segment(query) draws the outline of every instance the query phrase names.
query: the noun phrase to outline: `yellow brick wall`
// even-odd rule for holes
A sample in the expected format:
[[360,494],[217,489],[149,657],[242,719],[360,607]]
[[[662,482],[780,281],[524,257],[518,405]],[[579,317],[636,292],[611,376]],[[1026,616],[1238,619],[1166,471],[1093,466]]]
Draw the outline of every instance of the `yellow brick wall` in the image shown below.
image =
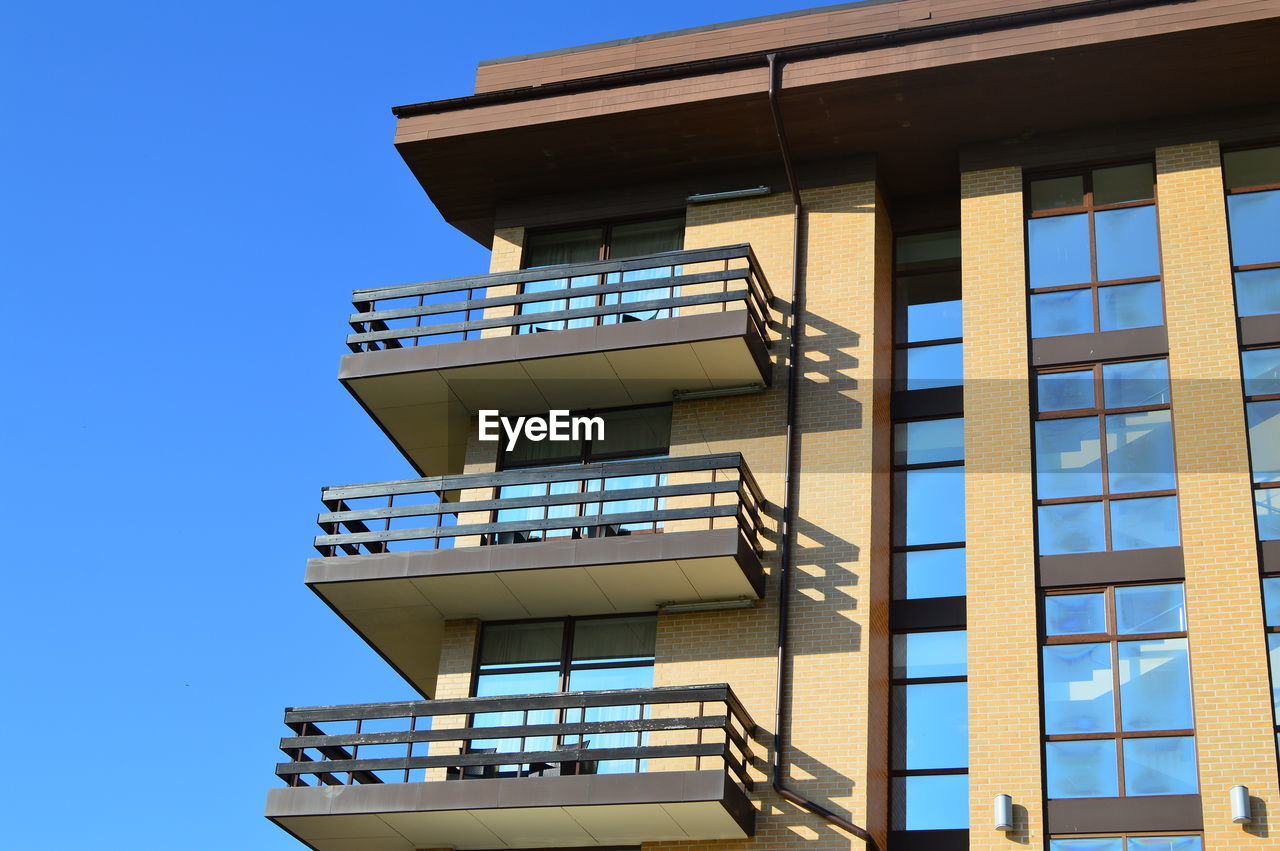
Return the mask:
[[1200,781],[1205,820],[1205,851],[1277,847],[1264,814],[1249,832],[1231,823],[1228,790],[1237,783],[1248,785],[1252,794],[1278,807],[1280,803],[1256,543],[1223,186],[1217,143],[1205,142],[1156,149],[1158,207],[1173,391],[1173,408]]
[[[964,299],[966,491],[969,692],[971,849],[1043,849],[1037,615],[1026,300],[1021,169],[1011,167],[964,173],[961,178],[962,280]],[[1016,828],[1007,835],[991,830],[992,800],[998,794],[1010,794],[1017,809]]]

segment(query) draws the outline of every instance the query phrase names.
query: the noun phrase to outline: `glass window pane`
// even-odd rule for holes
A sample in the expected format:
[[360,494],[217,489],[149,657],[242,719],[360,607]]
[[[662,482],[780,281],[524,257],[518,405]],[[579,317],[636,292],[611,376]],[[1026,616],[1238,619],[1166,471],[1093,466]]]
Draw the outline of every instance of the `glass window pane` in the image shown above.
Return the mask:
[[1233,265],[1242,266],[1280,261],[1280,239],[1275,238],[1280,226],[1280,189],[1227,196]]
[[1135,738],[1123,740],[1126,794],[1131,796],[1194,794],[1198,793],[1198,783],[1194,741],[1194,737],[1158,737],[1154,738]]
[[936,549],[894,554],[894,599],[919,599],[966,595],[965,548]]
[[1049,851],[1124,851],[1123,844],[1124,840],[1120,837],[1102,837],[1094,838],[1050,839]]
[[1122,635],[1128,635],[1186,631],[1184,593],[1182,584],[1166,584],[1116,587],[1115,591],[1117,632]]
[[955,775],[918,776],[894,778],[892,826],[894,830],[922,830],[965,829],[969,827],[968,776],[961,774]]
[[1266,541],[1275,540],[1280,540],[1280,488],[1270,488],[1255,491],[1255,504],[1260,540]]
[[1163,325],[1164,319],[1160,281],[1101,287],[1098,291],[1100,331],[1109,331]]
[[1037,378],[1037,405],[1040,412],[1048,412],[1090,408],[1094,408],[1094,372],[1090,370],[1041,374]]
[[1117,500],[1110,503],[1113,550],[1122,550],[1179,546],[1180,540],[1177,501],[1175,496]]
[[1040,506],[1038,510],[1038,538],[1040,555],[1054,555],[1087,552],[1099,552],[1105,550],[1105,538],[1102,503],[1097,502]]
[[1095,214],[1095,239],[1097,255],[1097,280],[1102,281],[1160,275],[1160,267],[1155,206],[1147,206],[1102,211]]
[[1069,207],[1080,207],[1084,205],[1084,182],[1082,174],[1071,176],[1030,181],[1031,206],[1033,211],[1038,211]]
[[1224,167],[1224,181],[1228,190],[1252,186],[1270,185],[1280,183],[1280,146],[1269,147],[1227,152],[1223,155]]
[[1128,731],[1142,731],[1188,729],[1193,727],[1187,648],[1187,638],[1177,638],[1152,641],[1127,641],[1119,643],[1119,672],[1121,707],[1121,729]]
[[1250,396],[1280,394],[1280,347],[1273,348],[1249,350],[1242,353],[1245,394]]
[[[568,682],[568,691],[589,691],[651,688],[653,684],[653,665],[640,665],[625,667],[576,670],[571,671]],[[631,740],[630,744],[634,744],[635,734],[628,734]],[[634,707],[616,707],[620,709],[634,709]],[[620,720],[618,719],[600,718],[599,720]]]
[[964,432],[962,417],[902,423],[895,426],[895,464],[921,464],[963,460]]
[[1050,645],[1043,647],[1045,731],[1048,735],[1110,732],[1115,731],[1111,648],[1108,643]]
[[1113,797],[1118,796],[1118,776],[1115,740],[1107,740],[1063,741],[1046,743],[1046,756],[1047,794],[1049,798]]
[[1280,633],[1268,633],[1267,637],[1269,654],[1269,665],[1271,673],[1273,702],[1273,709],[1276,718],[1280,718]]
[[1105,417],[1106,429],[1109,491],[1113,493],[1125,493],[1176,489],[1176,478],[1174,467],[1173,438],[1170,411],[1166,409],[1139,413],[1109,415]]
[[1031,295],[1031,336],[1037,338],[1094,332],[1092,291],[1088,289],[1078,289]]
[[564,624],[560,621],[545,621],[509,624],[490,624],[483,627],[480,658],[480,666],[551,664],[557,664],[561,661]]
[[967,634],[963,629],[931,632],[894,634],[894,678],[905,679],[966,676]]
[[1141,361],[1107,364],[1102,366],[1104,404],[1110,409],[1166,404],[1170,401],[1168,366],[1165,358]]
[[1027,222],[1030,286],[1034,288],[1087,282],[1091,280],[1088,214],[1080,214],[1031,219]]
[[655,651],[656,635],[656,617],[652,615],[634,617],[585,619],[574,623],[573,649],[573,662],[633,659],[652,659]]
[[1147,837],[1128,837],[1129,851],[1202,851],[1202,839],[1198,836],[1151,836]]
[[1280,399],[1271,401],[1251,402],[1246,405],[1246,411],[1254,481],[1259,483],[1280,481]]
[[960,258],[960,233],[958,229],[953,229],[899,237],[896,241],[896,268],[900,271],[908,271],[924,269],[952,263]]
[[529,235],[525,251],[525,268],[535,268],[553,265],[596,261],[599,257],[603,233],[601,228],[591,228],[565,232],[551,233],[534,233]]
[[916,347],[897,351],[896,366],[899,375],[904,377],[901,382],[903,390],[915,390],[941,387],[958,386],[963,383],[963,349],[960,343]]
[[1042,420],[1035,422],[1035,438],[1037,495],[1039,499],[1049,499],[1102,494],[1101,459],[1101,442],[1098,417],[1091,417]]
[[1238,316],[1250,316],[1280,313],[1280,268],[1269,268],[1235,273],[1235,286]]
[[912,275],[898,278],[896,284],[896,295],[899,326],[895,332],[900,342],[917,342],[962,337],[962,308],[959,271],[941,273]]
[[1107,632],[1105,595],[1101,592],[1091,593],[1047,596],[1044,601],[1046,621],[1046,635],[1078,635],[1103,633]]
[[1139,163],[1127,165],[1095,169],[1093,173],[1093,203],[1098,206],[1131,201],[1149,200],[1154,199],[1154,163]]
[[663,220],[615,225],[611,232],[609,253],[610,259],[619,259],[679,250],[683,247],[684,225],[683,217]]
[[591,448],[591,460],[602,460],[608,458],[666,456],[669,450],[672,408],[669,404],[606,412],[602,414],[605,421],[604,439],[595,441]]
[[912,770],[919,769],[964,768],[968,761],[967,682],[918,684],[894,687],[895,727],[894,768]]
[[899,472],[895,474],[896,502],[899,508],[895,515],[897,545],[914,546],[932,544],[963,542],[965,534],[964,467],[946,467]]
[[1265,621],[1267,626],[1280,626],[1280,578],[1265,578],[1263,582],[1265,614]]

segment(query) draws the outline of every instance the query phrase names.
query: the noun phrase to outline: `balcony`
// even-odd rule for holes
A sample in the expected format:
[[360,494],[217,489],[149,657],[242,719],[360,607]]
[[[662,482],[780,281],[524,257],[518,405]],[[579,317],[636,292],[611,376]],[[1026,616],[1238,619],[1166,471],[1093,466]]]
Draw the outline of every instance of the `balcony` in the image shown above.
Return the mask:
[[460,472],[471,415],[482,409],[497,409],[506,414],[603,408],[671,400],[677,391],[699,391],[770,384],[771,292],[749,245],[664,253],[632,259],[575,264],[419,284],[355,291],[347,343],[352,352],[342,359],[339,378],[422,474]]
[[764,589],[760,539],[762,494],[740,454],[722,454],[526,469],[327,488],[315,546],[322,556],[308,561],[306,583],[423,694],[433,694],[443,621],[464,618],[491,620],[651,611],[662,604],[760,598]]
[[636,845],[642,842],[743,839],[754,832],[755,809],[749,798],[756,726],[726,684],[290,709],[284,721],[294,734],[279,743],[290,761],[277,765],[276,773],[288,786],[270,790],[265,815],[316,851],[411,851],[421,848],[483,849]]

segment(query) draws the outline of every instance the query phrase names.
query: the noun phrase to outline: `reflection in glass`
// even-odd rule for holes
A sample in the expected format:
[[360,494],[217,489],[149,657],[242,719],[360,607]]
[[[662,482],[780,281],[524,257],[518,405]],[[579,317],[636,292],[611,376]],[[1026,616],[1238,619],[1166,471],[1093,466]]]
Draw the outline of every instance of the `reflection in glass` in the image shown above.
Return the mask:
[[1128,837],[1129,851],[1202,851],[1202,840],[1200,836],[1164,836]]
[[1088,552],[1097,552],[1105,550],[1105,538],[1102,506],[1100,502],[1048,505],[1038,508],[1039,533],[1039,554],[1044,555],[1055,555]]
[[1280,626],[1280,577],[1263,579],[1265,618],[1266,626]]
[[1115,588],[1117,632],[1122,635],[1147,634],[1167,632],[1178,632],[1186,630],[1185,608],[1183,586],[1175,583],[1157,585],[1123,586]]
[[1076,289],[1031,295],[1031,335],[1036,338],[1074,334],[1091,333],[1094,329],[1091,289]]
[[1176,496],[1113,500],[1110,505],[1113,550],[1121,550],[1179,546],[1180,538]]
[[895,634],[893,638],[893,678],[906,679],[964,676],[966,672],[967,635],[964,630],[939,631]]
[[960,775],[930,775],[893,778],[895,804],[891,826],[896,830],[922,830],[967,829],[969,825],[968,776]]
[[1243,316],[1250,316],[1280,313],[1280,268],[1271,268],[1239,272],[1235,273],[1235,287],[1238,315]]
[[1030,277],[1030,286],[1034,288],[1087,282],[1091,280],[1088,215],[1081,213],[1077,214],[1032,219],[1027,222]]
[[1124,840],[1120,837],[1103,837],[1095,838],[1050,839],[1049,851],[1124,851],[1123,844]]
[[1186,638],[1174,638],[1161,640],[1120,642],[1118,646],[1121,707],[1121,729],[1128,731],[1142,731],[1190,729],[1193,725]]
[[963,460],[964,432],[962,417],[902,423],[895,425],[895,465],[934,463]]
[[1259,539],[1264,541],[1275,540],[1280,540],[1280,487],[1255,490],[1255,506],[1259,532]]
[[1115,797],[1119,794],[1116,749],[1114,740],[1059,741],[1046,743],[1046,755],[1047,793],[1049,798]]
[[896,514],[896,544],[909,546],[962,542],[965,535],[964,467],[946,467],[895,472],[895,488],[901,508]]
[[1105,407],[1112,409],[1166,404],[1170,401],[1168,367],[1165,358],[1139,361],[1106,364],[1102,366],[1103,381],[1103,391]]
[[899,327],[894,331],[900,342],[919,342],[962,337],[962,307],[959,271],[899,277],[896,284],[896,296]]
[[1163,325],[1164,321],[1161,293],[1161,284],[1157,281],[1100,287],[1098,291],[1100,331],[1109,331]]
[[1105,595],[1100,592],[1082,594],[1052,595],[1045,597],[1045,605],[1046,635],[1075,635],[1106,633],[1106,610]]
[[1280,400],[1264,401],[1247,403],[1246,409],[1253,476],[1253,481],[1261,483],[1280,481]]
[[963,349],[961,343],[914,347],[898,350],[896,367],[900,375],[906,376],[901,389],[912,390],[957,386],[963,384]]
[[1242,353],[1242,365],[1244,377],[1245,394],[1249,396],[1280,394],[1280,347],[1272,348],[1248,350]]
[[1280,184],[1280,146],[1266,147],[1227,152],[1223,155],[1224,173],[1224,181],[1228,189],[1236,189],[1253,186]]
[[968,758],[967,682],[914,684],[894,687],[895,723],[897,729],[906,731],[894,756],[894,768],[911,770],[966,767]]
[[941,231],[935,231],[899,237],[895,240],[896,266],[897,271],[913,271],[935,267],[941,264],[951,264],[960,257],[960,231],[956,229]]
[[1093,417],[1038,420],[1035,425],[1036,477],[1038,499],[1049,499],[1102,494],[1101,460],[1101,444],[1098,419]]
[[1276,262],[1280,261],[1280,239],[1275,238],[1280,225],[1280,189],[1227,196],[1233,264],[1239,266]]
[[1111,649],[1108,643],[1087,643],[1043,646],[1045,731],[1049,735],[1111,732],[1115,730]]
[[925,550],[895,554],[894,581],[895,588],[894,593],[895,599],[918,599],[966,595],[965,550],[961,547],[935,550]]
[[1133,738],[1123,740],[1126,794],[1133,796],[1196,794],[1198,790],[1194,737],[1155,737],[1151,738]]
[[1154,199],[1154,164],[1148,162],[1128,165],[1101,168],[1093,170],[1093,204],[1098,206],[1134,201]]
[[1033,211],[1040,211],[1061,208],[1084,206],[1084,179],[1080,174],[1066,177],[1030,181],[1031,207]]
[[1153,205],[1096,212],[1094,217],[1097,272],[1097,279],[1101,281],[1156,276],[1160,271],[1155,209]]
[[1111,493],[1125,493],[1175,489],[1177,484],[1174,469],[1173,440],[1170,411],[1166,409],[1139,413],[1108,415],[1105,419],[1106,429],[1108,472],[1108,486]]
[[1269,656],[1269,665],[1271,673],[1273,704],[1273,710],[1277,718],[1280,718],[1280,633],[1268,633],[1267,637]]
[[1040,374],[1037,378],[1037,405],[1040,412],[1049,412],[1090,408],[1094,408],[1094,374],[1092,370]]

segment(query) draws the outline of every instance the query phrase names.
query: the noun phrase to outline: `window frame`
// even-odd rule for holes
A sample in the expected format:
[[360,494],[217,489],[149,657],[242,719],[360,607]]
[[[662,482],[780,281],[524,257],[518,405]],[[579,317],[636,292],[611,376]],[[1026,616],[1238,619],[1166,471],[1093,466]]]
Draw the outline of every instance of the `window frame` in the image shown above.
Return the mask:
[[[1235,195],[1242,195],[1268,191],[1280,190],[1280,183],[1250,185],[1242,187],[1230,188],[1226,186],[1226,158],[1228,154],[1271,148],[1280,149],[1280,142],[1273,142],[1268,144],[1252,145],[1227,149],[1220,152],[1222,170],[1224,195],[1228,198]],[[1231,241],[1230,214],[1230,207],[1226,204],[1226,211],[1228,222],[1228,244],[1231,256],[1233,284],[1236,273],[1267,269],[1280,268],[1280,260],[1259,264],[1236,265],[1234,258],[1234,246]],[[1239,312],[1237,303],[1237,317]]]
[[[1280,489],[1280,481],[1262,482],[1253,481],[1253,445],[1251,437],[1246,431],[1246,440],[1250,461],[1250,472],[1251,488],[1254,495],[1255,507],[1255,532],[1259,541],[1270,540],[1262,538],[1262,528],[1257,518],[1257,505],[1258,491]],[[1244,396],[1244,410],[1246,421],[1246,430],[1248,429],[1248,412],[1251,404],[1259,402],[1280,401],[1280,392],[1269,394],[1250,394],[1246,392]],[[1272,349],[1280,351],[1280,344],[1271,345],[1249,346],[1241,350],[1242,382],[1242,389],[1244,385],[1243,374],[1243,357],[1246,352]]]
[[[901,238],[953,232],[960,234],[960,229],[958,225],[947,227],[933,227],[916,229],[894,233],[893,270],[893,386],[896,391],[908,391],[905,363],[905,353],[911,350],[949,345],[963,345],[963,336],[907,342],[906,305],[899,303],[898,295],[900,282],[905,279],[943,274],[955,274],[960,285],[960,302],[963,315],[963,283],[960,279],[962,259],[962,252],[953,259],[937,261],[924,268],[916,268],[905,270],[899,268],[898,245]],[[964,387],[963,373],[956,384],[924,389],[952,389]],[[901,359],[905,364],[899,371],[898,364]],[[960,364],[963,369],[963,353]]]

